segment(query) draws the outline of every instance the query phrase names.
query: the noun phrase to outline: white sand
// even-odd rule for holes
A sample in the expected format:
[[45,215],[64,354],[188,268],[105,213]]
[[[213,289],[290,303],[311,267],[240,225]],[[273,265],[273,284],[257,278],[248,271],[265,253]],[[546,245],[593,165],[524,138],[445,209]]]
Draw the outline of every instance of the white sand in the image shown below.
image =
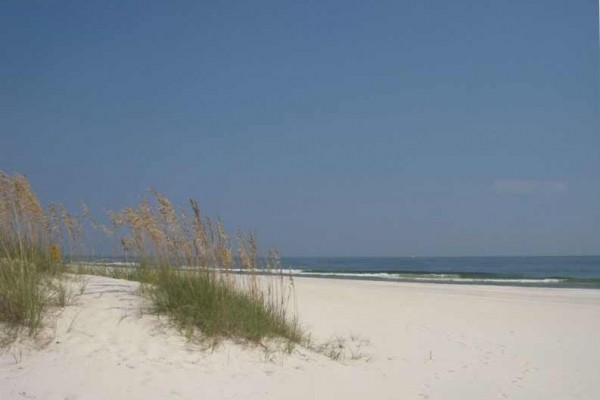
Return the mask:
[[304,349],[297,350],[291,355],[248,349],[229,343],[220,346],[212,352],[199,350],[157,317],[141,313],[144,303],[135,293],[136,283],[99,277],[89,277],[86,293],[57,317],[51,330],[53,341],[42,350],[25,349],[20,354],[17,346],[0,354],[0,399],[316,399],[600,399],[600,291],[417,284],[299,278],[295,280],[299,314],[303,324],[320,341],[340,334],[348,340],[346,353],[363,354],[368,358],[336,362]]

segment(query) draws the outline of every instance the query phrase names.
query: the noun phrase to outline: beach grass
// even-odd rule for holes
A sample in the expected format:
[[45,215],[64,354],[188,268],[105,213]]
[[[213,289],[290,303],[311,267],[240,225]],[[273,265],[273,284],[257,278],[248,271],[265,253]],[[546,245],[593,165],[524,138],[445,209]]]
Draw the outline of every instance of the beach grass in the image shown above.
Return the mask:
[[111,267],[77,264],[67,266],[67,271],[74,274],[95,275],[140,282],[140,293],[151,301],[153,311],[158,314],[169,316],[189,339],[208,340],[215,343],[223,339],[243,340],[252,343],[262,343],[265,339],[278,338],[286,340],[292,345],[306,343],[307,338],[297,322],[295,315],[289,313],[289,299],[282,297],[286,292],[289,297],[291,290],[284,287],[292,285],[289,274],[272,272],[261,276],[263,285],[261,289],[251,290],[248,281],[254,281],[254,277],[221,271],[194,269],[179,269],[167,266]]
[[41,325],[44,312],[48,304],[49,296],[44,284],[43,276],[34,265],[26,262],[3,260],[0,264],[0,321],[12,326],[22,326],[27,328],[30,334],[34,334]]
[[[48,307],[65,307],[71,303],[76,294],[63,281],[63,272],[92,273],[142,282],[141,293],[151,300],[156,313],[167,315],[188,335],[216,340],[226,338],[258,343],[267,338],[282,338],[292,343],[300,343],[303,336],[294,316],[288,312],[293,295],[293,280],[282,272],[277,252],[270,252],[268,257],[260,257],[256,240],[252,234],[237,233],[235,249],[222,221],[202,216],[197,202],[190,199],[189,210],[175,209],[167,197],[153,190],[139,205],[108,213],[112,226],[98,224],[85,205],[81,216],[73,215],[63,205],[51,205],[44,210],[24,175],[11,176],[0,172],[0,322],[17,327],[26,327],[32,335],[41,327]],[[123,256],[138,261],[136,268],[93,268],[65,262],[82,253],[84,247],[90,252],[91,246],[81,246],[86,221],[94,228],[98,228],[115,241]],[[258,274],[265,268],[272,272],[259,279]]]
[[[221,220],[214,222],[208,217],[202,217],[198,203],[190,199],[189,209],[176,211],[167,197],[153,190],[152,198],[143,200],[137,207],[129,207],[110,214],[115,234],[119,241],[126,256],[140,260],[140,266],[136,268],[115,268],[104,271],[114,276],[143,282],[142,293],[152,301],[155,312],[167,315],[189,336],[199,336],[216,340],[223,338],[236,339],[259,343],[264,339],[276,337],[300,344],[303,336],[295,317],[290,312],[290,303],[293,298],[293,280],[283,272],[277,251],[270,251],[267,257],[259,257],[258,246],[253,235],[240,232],[236,234],[237,250],[233,247],[232,242]],[[259,279],[259,274],[266,271],[270,272]]]
[[63,285],[56,280],[62,268],[56,247],[52,241],[52,233],[54,226],[32,190],[26,178],[21,175],[10,176],[0,172],[0,322],[12,327],[24,327],[28,329],[29,334],[33,334],[41,327],[45,311],[55,298],[61,303],[65,294]]
[[259,342],[266,338],[278,337],[297,343],[301,342],[302,334],[297,325],[286,319],[285,311],[269,304],[262,293],[240,290],[217,273],[183,273],[167,268],[161,268],[158,272],[155,282],[149,289],[148,293],[157,312],[171,315],[180,327],[186,332],[192,333],[196,328],[207,337],[242,339],[252,342]]

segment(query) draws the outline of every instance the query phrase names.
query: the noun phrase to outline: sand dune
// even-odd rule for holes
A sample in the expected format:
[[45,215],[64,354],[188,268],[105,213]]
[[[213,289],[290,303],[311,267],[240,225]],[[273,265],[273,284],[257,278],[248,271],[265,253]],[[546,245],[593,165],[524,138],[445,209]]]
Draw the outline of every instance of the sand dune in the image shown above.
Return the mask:
[[40,350],[27,343],[14,345],[0,354],[0,399],[326,399],[333,398],[356,399],[597,399],[600,389],[600,291],[568,289],[548,289],[418,284],[299,278],[295,280],[298,311],[302,323],[320,343],[339,337],[345,340],[345,360],[336,361],[301,347],[289,355],[273,347],[271,352],[227,342],[211,350],[190,343],[164,319],[148,314],[144,300],[136,294],[137,283],[89,275],[85,293],[50,322],[46,334],[50,342]]

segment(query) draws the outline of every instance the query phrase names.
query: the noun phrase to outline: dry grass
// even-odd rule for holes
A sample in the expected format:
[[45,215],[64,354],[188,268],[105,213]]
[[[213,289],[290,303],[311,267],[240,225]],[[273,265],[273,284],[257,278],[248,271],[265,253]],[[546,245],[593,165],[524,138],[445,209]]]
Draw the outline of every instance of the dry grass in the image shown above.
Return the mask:
[[[117,240],[120,249],[126,257],[139,261],[140,267],[124,270],[107,268],[104,273],[120,278],[137,280],[143,283],[143,293],[152,299],[156,312],[168,314],[184,331],[197,333],[212,339],[225,337],[257,342],[269,337],[282,337],[294,343],[300,343],[302,336],[295,319],[288,311],[293,291],[293,281],[283,273],[273,274],[259,282],[258,275],[263,268],[282,270],[277,253],[273,252],[263,259],[259,255],[257,242],[253,234],[236,233],[237,247],[233,245],[223,223],[203,216],[196,201],[190,200],[189,209],[177,211],[166,196],[154,191],[138,205],[109,213],[111,228],[96,222],[84,204],[82,216],[74,215],[61,205],[51,205],[45,211],[23,175],[10,176],[0,171],[0,322],[15,326],[26,326],[32,334],[42,326],[44,313],[49,306],[64,307],[70,303],[74,295],[60,279],[64,266],[74,255],[94,252],[82,245],[86,222]],[[88,273],[101,271],[87,269]]]
[[[188,209],[176,210],[167,197],[153,190],[139,205],[108,213],[111,226],[97,222],[84,204],[81,216],[72,214],[62,205],[50,204],[47,210],[42,207],[25,177],[21,175],[10,176],[0,171],[0,325],[17,331],[25,327],[32,336],[42,327],[44,316],[49,307],[64,307],[69,305],[77,294],[64,283],[62,273],[66,271],[82,274],[94,274],[142,282],[141,293],[151,299],[157,313],[166,314],[190,337],[215,343],[224,338],[263,344],[265,338],[283,339],[289,352],[298,344],[336,360],[364,358],[361,351],[362,341],[339,339],[319,344],[301,331],[296,318],[294,280],[282,268],[278,251],[271,251],[261,258],[255,236],[238,231],[235,236],[235,247],[222,221],[203,216],[198,202],[190,200]],[[136,267],[118,268],[71,262],[73,256],[94,254],[94,246],[85,246],[86,224],[113,240],[123,256],[137,262]],[[78,290],[79,294],[85,293],[87,281],[83,277]]]
[[0,322],[14,327],[25,326],[31,335],[40,328],[46,308],[54,298],[61,304],[66,295],[63,284],[50,283],[61,269],[62,265],[55,249],[58,245],[53,242],[53,232],[57,229],[48,213],[43,209],[25,177],[21,175],[10,176],[0,171]]
[[[282,337],[296,343],[301,341],[302,336],[294,315],[289,315],[289,306],[292,299],[293,282],[289,276],[283,274],[277,252],[272,252],[264,259],[259,258],[257,242],[252,234],[237,233],[237,258],[228,233],[220,219],[215,224],[210,218],[202,216],[198,203],[190,199],[190,209],[177,212],[168,199],[157,191],[151,191],[152,199],[145,199],[137,206],[110,213],[112,224],[126,256],[141,260],[141,270],[125,272],[128,276],[146,283],[144,292],[152,299],[156,312],[169,314],[188,335],[197,332],[212,339],[224,337],[259,342],[266,337]],[[280,274],[272,274],[260,284],[258,274],[265,269],[278,270]]]

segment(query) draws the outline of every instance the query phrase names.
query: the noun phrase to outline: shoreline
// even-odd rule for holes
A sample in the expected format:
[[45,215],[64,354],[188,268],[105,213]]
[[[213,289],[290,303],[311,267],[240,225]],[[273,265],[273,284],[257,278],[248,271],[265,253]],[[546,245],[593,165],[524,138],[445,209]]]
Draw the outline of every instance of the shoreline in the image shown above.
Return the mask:
[[505,398],[528,399],[565,398],[595,399],[600,390],[600,337],[600,290],[444,284],[294,277],[295,302],[301,325],[320,343],[339,340],[349,357],[337,362],[301,347],[288,354],[225,342],[210,350],[189,342],[163,318],[148,314],[143,301],[136,293],[139,283],[97,276],[86,276],[89,281],[84,294],[57,316],[50,330],[55,336],[45,349],[37,350],[23,346],[22,360],[17,360],[18,352],[3,351],[0,355],[0,398],[9,400],[27,397],[41,399],[84,399],[95,398],[132,399],[191,398],[282,399],[374,398],[457,399]]
[[[560,289],[600,290],[600,279],[594,279],[595,283],[580,282],[573,282],[568,280],[573,278],[552,277],[544,278],[505,278],[499,277],[495,278],[491,278],[487,281],[475,278],[462,278],[466,280],[473,279],[473,281],[445,280],[425,277],[421,278],[405,278],[366,276],[361,278],[360,274],[376,274],[378,273],[367,272],[349,273],[353,276],[340,275],[344,273],[332,272],[304,272],[291,275],[295,278],[332,279],[339,280],[405,283],[443,285],[472,286],[486,286],[509,287]],[[518,282],[522,281],[551,280],[547,283]],[[383,274],[398,274],[395,272],[383,272]],[[566,282],[554,282],[557,280],[563,280]]]
[[[314,271],[295,268],[285,268],[280,271],[266,272],[258,270],[254,272],[257,276],[284,275],[290,275],[294,278],[309,278],[360,281],[368,281],[446,285],[483,286],[571,289],[600,290],[600,278],[548,277],[517,277],[488,273],[440,272],[396,271]],[[71,266],[75,268],[80,265],[96,268],[121,269],[125,270],[138,268],[139,264],[132,262],[125,263],[81,262]],[[246,275],[254,274],[241,268],[235,268],[230,271],[235,274]],[[197,268],[180,267],[181,270],[193,270]]]

